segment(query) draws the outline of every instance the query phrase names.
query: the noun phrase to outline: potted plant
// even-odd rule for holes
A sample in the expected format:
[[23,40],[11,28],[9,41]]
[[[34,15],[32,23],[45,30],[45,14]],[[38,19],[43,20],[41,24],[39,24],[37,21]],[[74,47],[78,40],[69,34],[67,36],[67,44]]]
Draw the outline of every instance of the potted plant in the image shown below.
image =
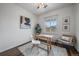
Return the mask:
[[41,28],[39,24],[37,24],[35,28],[35,34],[40,34],[42,29]]

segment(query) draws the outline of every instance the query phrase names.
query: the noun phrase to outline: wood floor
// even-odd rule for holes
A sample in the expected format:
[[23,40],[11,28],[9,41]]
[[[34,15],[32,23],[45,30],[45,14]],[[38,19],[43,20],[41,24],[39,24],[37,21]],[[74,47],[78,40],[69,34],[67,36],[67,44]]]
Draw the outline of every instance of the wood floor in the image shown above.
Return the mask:
[[11,49],[2,53],[0,53],[0,56],[23,56],[23,54],[16,48],[12,48],[14,49]]
[[[13,48],[4,52],[0,53],[0,56],[24,56],[17,48],[19,47],[14,47],[16,48]],[[69,47],[71,48],[66,48],[68,55],[69,56],[79,56],[79,54],[75,48],[73,47]],[[62,47],[61,45],[57,44],[55,45]],[[20,46],[22,46],[21,44]],[[23,45],[24,45],[24,44],[23,43]]]

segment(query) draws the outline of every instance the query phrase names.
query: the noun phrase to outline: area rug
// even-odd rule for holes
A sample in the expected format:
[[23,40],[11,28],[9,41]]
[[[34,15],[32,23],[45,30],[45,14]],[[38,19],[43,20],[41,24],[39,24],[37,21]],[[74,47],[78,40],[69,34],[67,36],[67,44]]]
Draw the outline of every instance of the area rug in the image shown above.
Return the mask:
[[[47,48],[46,44],[41,44],[33,48],[32,47],[32,43],[28,43],[28,44],[22,46],[18,48],[24,55],[25,56],[47,56]],[[63,48],[56,46],[53,45],[49,54],[49,56],[68,56],[67,52],[65,48]]]

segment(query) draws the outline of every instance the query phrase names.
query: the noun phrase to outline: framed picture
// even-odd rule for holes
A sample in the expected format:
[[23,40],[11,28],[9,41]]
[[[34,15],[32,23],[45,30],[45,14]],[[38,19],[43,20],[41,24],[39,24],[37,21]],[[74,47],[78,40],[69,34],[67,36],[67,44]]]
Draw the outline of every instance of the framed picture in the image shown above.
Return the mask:
[[63,20],[63,24],[69,24],[70,22],[70,17],[68,16],[66,17],[64,17]]
[[67,25],[63,25],[63,31],[70,31],[70,29],[69,24]]
[[20,16],[20,28],[23,29],[27,29],[31,27],[30,20],[30,19],[24,16]]

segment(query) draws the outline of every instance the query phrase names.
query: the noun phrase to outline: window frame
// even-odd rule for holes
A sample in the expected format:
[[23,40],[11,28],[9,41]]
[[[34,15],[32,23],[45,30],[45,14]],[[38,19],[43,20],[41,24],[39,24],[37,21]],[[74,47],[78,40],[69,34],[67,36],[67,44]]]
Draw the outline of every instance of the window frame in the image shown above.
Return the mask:
[[[50,30],[53,32],[53,31],[56,31],[57,28],[57,25],[58,25],[58,15],[54,15],[54,16],[48,16],[48,17],[45,17],[45,30],[46,30],[46,32],[50,32]],[[53,30],[51,30],[51,26],[52,26],[51,23],[52,20],[53,22],[56,21],[55,29],[54,28],[52,28]],[[49,21],[50,23],[49,27],[46,24],[47,21]],[[49,28],[49,30],[46,29]],[[54,27],[54,26],[53,27]]]

